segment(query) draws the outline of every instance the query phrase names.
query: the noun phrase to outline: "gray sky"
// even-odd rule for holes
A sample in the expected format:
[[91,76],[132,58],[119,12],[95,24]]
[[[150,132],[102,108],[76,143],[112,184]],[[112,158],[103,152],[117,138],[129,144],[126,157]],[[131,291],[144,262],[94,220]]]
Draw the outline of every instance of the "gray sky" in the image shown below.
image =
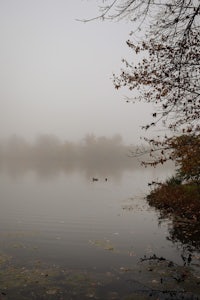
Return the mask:
[[126,22],[104,22],[96,21],[85,24],[74,20],[94,16],[98,13],[96,1],[78,0],[0,0],[0,37],[1,41],[0,54],[0,102],[1,106],[0,113],[0,137],[15,134],[31,139],[40,134],[53,134],[63,139],[74,140],[80,140],[87,134],[110,136],[120,134],[127,143],[134,143],[142,133],[139,126],[146,124],[146,120],[150,112],[148,106],[127,104],[123,98],[126,94],[125,90],[116,91],[112,83],[112,72],[119,73],[122,58],[131,54],[125,42],[129,37],[129,33],[133,28],[133,24]]

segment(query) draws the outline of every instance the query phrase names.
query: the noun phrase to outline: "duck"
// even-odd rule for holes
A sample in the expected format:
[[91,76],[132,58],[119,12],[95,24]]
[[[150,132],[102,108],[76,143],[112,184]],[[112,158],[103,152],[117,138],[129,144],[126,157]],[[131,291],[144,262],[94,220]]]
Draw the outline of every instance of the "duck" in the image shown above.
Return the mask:
[[98,178],[94,178],[93,176],[92,180],[94,183],[94,181],[98,181]]

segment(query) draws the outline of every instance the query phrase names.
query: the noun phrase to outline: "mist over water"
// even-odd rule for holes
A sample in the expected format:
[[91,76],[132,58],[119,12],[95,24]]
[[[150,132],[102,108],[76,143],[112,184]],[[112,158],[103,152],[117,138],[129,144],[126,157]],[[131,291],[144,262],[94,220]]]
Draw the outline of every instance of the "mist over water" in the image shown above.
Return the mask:
[[[159,213],[149,206],[145,198],[149,190],[148,182],[164,179],[173,172],[173,168],[169,165],[162,168],[142,168],[139,159],[131,155],[138,146],[126,144],[120,135],[115,135],[110,137],[89,135],[77,142],[62,140],[53,135],[41,135],[31,142],[19,136],[13,136],[0,141],[0,187],[1,195],[0,226],[1,252],[12,258],[12,265],[19,265],[23,272],[31,266],[37,264],[48,266],[48,269],[54,271],[56,265],[61,270],[77,270],[81,272],[90,272],[97,275],[111,273],[115,270],[129,269],[129,268],[137,270],[139,258],[155,254],[159,257],[164,257],[177,263],[181,263],[181,248],[168,238],[170,223],[166,220],[158,222]],[[58,276],[52,282],[55,286],[60,282]],[[41,267],[40,273],[46,274]],[[146,158],[140,156],[141,160]],[[96,183],[93,178],[98,179]]]
[[32,143],[23,138],[15,135],[0,141],[0,172],[5,172],[12,176],[12,175],[17,174],[17,176],[26,174],[29,171],[34,171],[37,175],[42,177],[55,176],[59,173],[62,172],[67,174],[76,171],[83,172],[87,178],[95,177],[102,178],[112,177],[116,179],[121,177],[124,171],[133,171],[141,167],[140,162],[138,158],[130,157],[132,152],[136,149],[136,146],[127,145],[123,141],[122,137],[119,135],[115,135],[111,137],[88,135],[78,142],[72,142],[67,140],[61,141],[56,135],[39,135]]
[[[105,269],[111,264],[122,264],[124,260],[128,263],[129,257],[123,255],[120,260],[115,255],[111,257],[109,253],[100,253],[91,247],[90,241],[108,239],[116,243],[127,253],[132,247],[134,241],[134,248],[137,253],[145,249],[154,237],[155,225],[157,229],[157,216],[148,212],[148,207],[143,199],[148,189],[148,183],[159,178],[160,180],[172,172],[172,168],[142,168],[139,159],[130,155],[138,146],[127,145],[119,134],[111,137],[88,135],[78,142],[74,142],[66,140],[62,141],[55,135],[41,135],[31,142],[19,136],[13,136],[0,141],[0,179],[1,201],[0,222],[2,235],[15,234],[16,230],[21,232],[28,231],[27,236],[32,230],[40,233],[38,237],[16,241],[26,245],[19,255],[21,260],[28,255],[27,250],[27,243],[31,243],[32,247],[37,247],[36,257],[44,258],[53,263],[58,262],[67,266],[90,267],[99,265]],[[130,214],[125,213],[126,210],[131,212],[133,207],[139,206],[145,206],[145,211],[141,214],[135,210],[135,218]],[[9,246],[9,239],[5,238],[5,250],[16,257],[15,249]],[[164,228],[159,231],[159,240],[162,239],[165,246],[168,251],[163,233]],[[131,241],[133,232],[130,228],[134,228],[134,240]],[[152,235],[149,235],[149,227],[152,231]],[[176,255],[173,249],[171,255]],[[81,253],[77,250],[77,246]]]

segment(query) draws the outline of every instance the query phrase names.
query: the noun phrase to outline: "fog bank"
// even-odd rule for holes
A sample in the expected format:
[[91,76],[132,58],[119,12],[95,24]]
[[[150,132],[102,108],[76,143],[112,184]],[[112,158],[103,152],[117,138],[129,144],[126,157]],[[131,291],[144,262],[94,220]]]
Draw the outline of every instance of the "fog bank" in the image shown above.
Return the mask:
[[119,135],[115,135],[109,138],[104,136],[97,137],[93,135],[86,135],[83,139],[78,142],[72,142],[67,140],[61,141],[56,135],[39,135],[32,143],[19,136],[14,136],[0,141],[0,172],[4,172],[20,174],[24,174],[31,170],[41,175],[52,175],[61,172],[66,173],[76,171],[82,171],[89,177],[107,177],[121,174],[122,172],[137,169],[141,167],[138,159],[129,157],[136,147],[124,143],[122,137]]

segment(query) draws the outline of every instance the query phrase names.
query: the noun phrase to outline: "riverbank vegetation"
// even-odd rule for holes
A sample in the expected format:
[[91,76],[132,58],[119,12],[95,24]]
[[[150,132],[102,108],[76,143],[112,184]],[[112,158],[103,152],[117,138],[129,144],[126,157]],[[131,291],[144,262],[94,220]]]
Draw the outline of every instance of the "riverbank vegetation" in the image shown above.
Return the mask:
[[147,197],[149,204],[167,213],[167,214],[172,213],[177,215],[183,218],[186,218],[192,221],[198,221],[200,224],[200,185],[192,182],[188,183],[181,183],[174,176],[168,180],[157,187],[153,189]]
[[200,136],[192,134],[194,135],[184,135],[174,138],[169,139],[168,142],[172,149],[171,154],[171,159],[175,161],[176,165],[176,174],[165,182],[163,183],[155,183],[153,189],[147,197],[149,204],[161,210],[166,213],[172,213],[180,217],[185,218],[194,222],[198,222],[200,225]]

